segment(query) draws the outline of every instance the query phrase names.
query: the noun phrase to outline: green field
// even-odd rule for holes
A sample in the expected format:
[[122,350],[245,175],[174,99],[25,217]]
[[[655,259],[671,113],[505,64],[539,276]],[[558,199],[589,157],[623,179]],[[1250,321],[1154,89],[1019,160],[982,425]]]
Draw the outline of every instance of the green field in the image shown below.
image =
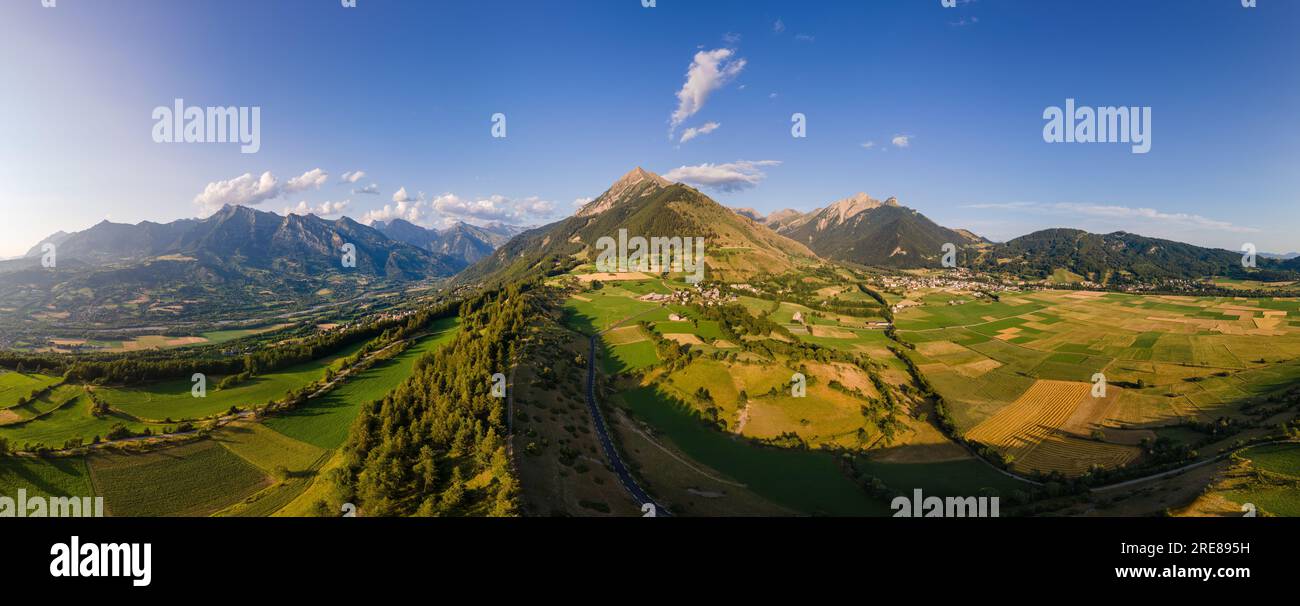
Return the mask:
[[[923,303],[897,312],[898,337],[916,347],[908,355],[948,404],[948,410],[959,431],[965,432],[992,418],[1042,379],[1088,385],[1101,372],[1110,388],[1122,390],[1114,404],[1104,409],[1083,409],[1088,417],[1072,431],[1086,438],[1090,429],[1152,431],[1188,420],[1207,421],[1226,416],[1243,416],[1241,406],[1300,382],[1300,331],[1290,325],[1293,300],[1149,295],[1063,291],[1002,292],[998,303],[973,299],[955,306],[961,295],[943,291],[923,290],[908,293],[908,299]],[[1129,434],[1129,445],[1142,436]]]
[[779,504],[810,514],[837,515],[888,515],[888,507],[869,498],[863,490],[841,472],[831,455],[827,453],[762,447],[724,434],[705,424],[682,404],[664,397],[652,388],[641,387],[620,394],[622,399],[638,418],[648,423],[690,457],[747,485],[750,490]]
[[1300,488],[1296,488],[1294,482],[1300,481],[1300,444],[1289,443],[1285,444],[1269,444],[1252,447],[1241,452],[1238,456],[1250,460],[1252,468],[1284,477],[1281,480],[1293,482],[1290,486],[1249,483],[1244,487],[1222,492],[1224,496],[1237,503],[1252,503],[1265,512],[1276,516],[1300,517]]
[[659,360],[654,342],[649,339],[632,343],[610,346],[606,346],[605,355],[601,356],[602,369],[608,374],[614,374],[633,371],[654,365]]
[[26,489],[28,496],[91,496],[95,494],[91,483],[89,470],[83,458],[34,459],[15,457],[0,457],[0,496],[16,498],[18,489]]
[[610,285],[599,290],[583,292],[579,295],[590,300],[586,301],[575,298],[568,298],[563,305],[564,316],[563,322],[572,329],[585,334],[595,334],[631,317],[660,308],[657,303],[640,301],[635,298],[638,294]]
[[96,417],[91,414],[89,398],[83,394],[69,400],[57,409],[34,420],[0,427],[0,436],[9,439],[12,448],[21,449],[28,445],[34,446],[42,444],[50,448],[61,448],[67,440],[79,437],[89,444],[95,436],[104,437],[115,424],[121,423],[134,432],[139,432],[148,427],[156,431],[164,429],[165,425],[152,425],[140,422],[128,416],[118,413],[112,413],[103,417]]
[[0,417],[7,417],[0,420],[0,424],[8,424],[27,421],[55,410],[68,403],[72,399],[84,394],[83,390],[80,386],[72,385],[60,385],[43,394],[38,398],[20,406],[13,406],[7,409],[8,414],[0,413]]
[[326,368],[359,350],[365,344],[357,342],[330,356],[254,377],[247,381],[224,389],[216,389],[222,378],[217,376],[207,377],[207,397],[195,398],[191,392],[193,384],[188,378],[135,387],[96,387],[96,394],[113,408],[143,419],[160,421],[169,418],[173,420],[194,419],[227,412],[232,406],[244,409],[265,404],[282,397],[288,392],[323,378]]
[[309,469],[320,460],[326,451],[319,447],[288,437],[261,424],[240,422],[228,425],[212,434],[211,439],[220,443],[227,449],[259,468],[269,473],[282,466],[292,472],[301,472]]
[[92,478],[98,494],[104,497],[106,511],[115,516],[147,517],[166,516],[203,516],[208,515],[255,492],[268,483],[269,479],[258,469],[214,441],[204,440],[197,443],[146,454],[124,455],[94,455],[89,459]]
[[920,488],[926,496],[978,496],[984,488],[995,489],[1004,500],[1012,490],[1027,490],[1032,486],[999,473],[983,462],[975,459],[942,462],[920,463],[891,463],[877,462],[859,456],[856,465],[864,473],[879,478],[892,490],[911,496],[913,489]]
[[42,390],[58,382],[61,378],[53,376],[30,373],[22,373],[0,370],[0,408],[5,408],[15,405],[20,397],[28,396],[34,391]]
[[435,328],[436,334],[425,338],[395,357],[380,361],[358,375],[350,377],[340,386],[298,408],[265,420],[267,426],[287,436],[324,449],[332,449],[341,446],[361,405],[382,398],[408,377],[416,360],[421,356],[451,341],[459,330],[459,317],[439,320]]
[[1241,504],[1251,503],[1264,512],[1277,516],[1292,517],[1300,517],[1300,489],[1281,487],[1260,487],[1228,491],[1223,493],[1228,499]]
[[[326,450],[291,438],[257,423],[241,423],[228,426],[213,434],[212,438],[243,459],[280,481],[217,513],[224,516],[262,517],[271,515],[290,502],[307,489],[316,477],[318,466],[324,462]],[[282,468],[279,473],[288,472],[284,478],[278,475],[277,468]]]
[[1290,476],[1300,479],[1300,444],[1272,444],[1254,447],[1242,452],[1240,456],[1251,460],[1254,467],[1268,472]]

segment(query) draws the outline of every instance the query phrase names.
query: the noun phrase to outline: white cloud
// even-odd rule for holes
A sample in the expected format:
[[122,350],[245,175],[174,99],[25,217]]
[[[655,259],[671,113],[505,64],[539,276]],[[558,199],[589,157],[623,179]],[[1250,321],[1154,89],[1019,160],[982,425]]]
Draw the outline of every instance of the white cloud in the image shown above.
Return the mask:
[[350,205],[350,200],[337,202],[326,201],[314,206],[305,201],[300,201],[296,206],[284,208],[284,214],[297,214],[301,215],[312,214],[323,217],[336,215],[340,215],[348,209]]
[[495,195],[475,200],[467,200],[449,192],[432,200],[432,208],[445,216],[463,219],[476,219],[490,221],[502,221],[510,223],[519,223],[549,216],[556,210],[554,204],[536,196],[514,199],[499,195]]
[[318,189],[328,181],[328,173],[319,168],[316,168],[297,177],[292,178],[285,184],[283,189],[284,193],[294,193],[304,191],[310,189]]
[[1206,231],[1240,233],[1258,233],[1260,229],[1237,225],[1227,221],[1218,220],[1191,213],[1168,213],[1151,208],[1089,203],[1064,203],[1008,202],[1002,203],[967,204],[965,208],[1027,212],[1096,219],[1095,224],[1106,230],[1122,229],[1128,231],[1143,229],[1158,237],[1176,237],[1178,233],[1189,231]]
[[317,189],[328,180],[328,174],[318,167],[282,184],[270,171],[265,171],[259,176],[247,173],[231,179],[208,183],[202,192],[192,200],[200,209],[200,215],[205,216],[211,214],[227,204],[234,205],[254,206],[281,197],[286,194],[299,192],[309,189]]
[[868,141],[861,144],[861,146],[865,149],[869,149],[875,146],[875,145],[874,141]]
[[279,197],[282,194],[280,184],[269,170],[256,177],[249,172],[229,180],[210,182],[203,191],[194,198],[194,203],[199,206],[203,215],[211,214],[226,204],[239,205],[256,205]]
[[727,32],[722,38],[725,43],[729,45],[735,45],[739,43],[742,38],[741,34],[732,32]]
[[376,221],[390,221],[396,219],[402,219],[411,223],[427,225],[426,221],[431,218],[426,202],[420,201],[414,202],[398,202],[394,204],[386,204],[381,209],[368,211],[362,215],[360,222],[369,225]]
[[761,161],[751,161],[741,160],[736,162],[721,164],[704,164],[693,166],[681,166],[666,173],[664,177],[671,180],[727,192],[733,192],[754,187],[767,176],[761,169],[767,167],[781,165],[780,161],[769,160]]
[[554,216],[556,208],[553,203],[536,196],[517,198],[495,195],[477,199],[465,198],[452,193],[447,193],[425,200],[422,195],[414,198],[406,194],[404,188],[394,195],[394,203],[366,212],[360,221],[369,224],[375,221],[390,221],[398,218],[426,227],[450,225],[458,221],[480,224],[495,221],[513,224],[527,224],[549,219]]
[[577,209],[581,208],[591,202],[595,198],[587,197],[580,197],[573,200],[572,204],[573,208]]
[[910,143],[911,135],[904,135],[900,134],[895,136],[891,139],[891,143],[895,146],[901,148],[906,148],[910,147]]
[[708,122],[698,128],[692,127],[685,130],[682,135],[679,143],[685,143],[701,135],[708,134],[716,130],[720,127],[720,123],[714,122]]
[[815,42],[816,38],[814,36],[802,33],[798,33],[794,39],[797,41],[810,43]]
[[422,195],[415,197],[410,196],[404,186],[392,195],[392,201],[396,203],[413,203],[422,200],[423,196]]
[[773,23],[773,31],[779,34],[785,31],[786,27],[782,20],[778,19]]
[[686,120],[701,110],[712,93],[718,90],[734,79],[745,68],[746,60],[742,58],[734,58],[735,50],[723,48],[710,51],[697,52],[688,70],[685,83],[676,95],[679,103],[670,120],[670,136]]
[[1119,219],[1135,219],[1180,225],[1190,227],[1240,233],[1250,233],[1259,232],[1259,229],[1235,225],[1230,222],[1211,219],[1199,215],[1186,213],[1168,213],[1149,208],[1137,208],[1114,205],[1059,203],[1052,205],[1055,209],[1089,216]]
[[366,176],[366,172],[362,170],[355,171],[344,172],[341,178],[341,182],[352,183],[354,184],[358,181]]
[[379,186],[375,182],[360,188],[355,188],[352,190],[354,194],[363,195],[379,195]]

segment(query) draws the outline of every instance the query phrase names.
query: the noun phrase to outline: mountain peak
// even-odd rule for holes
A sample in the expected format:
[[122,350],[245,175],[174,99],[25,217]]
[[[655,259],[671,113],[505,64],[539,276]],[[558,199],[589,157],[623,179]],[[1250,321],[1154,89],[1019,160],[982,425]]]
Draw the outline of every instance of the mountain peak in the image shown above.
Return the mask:
[[664,187],[671,185],[671,182],[656,174],[646,170],[639,166],[627,173],[616,182],[615,185],[634,185],[644,181],[650,181]]
[[617,181],[602,195],[586,205],[576,213],[576,216],[589,216],[601,213],[619,203],[636,191],[645,196],[646,190],[655,190],[674,185],[671,181],[638,166],[624,175]]
[[884,203],[860,192],[854,195],[835,202],[828,207],[824,212],[822,219],[824,221],[830,220],[836,223],[841,223],[862,212],[887,205],[898,206],[897,200],[891,197]]

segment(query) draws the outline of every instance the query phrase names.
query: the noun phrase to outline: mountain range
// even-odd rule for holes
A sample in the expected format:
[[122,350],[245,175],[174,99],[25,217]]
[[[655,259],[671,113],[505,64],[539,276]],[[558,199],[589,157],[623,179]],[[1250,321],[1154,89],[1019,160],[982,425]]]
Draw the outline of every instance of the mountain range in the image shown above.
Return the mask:
[[[439,232],[402,222],[369,227],[345,216],[333,221],[313,215],[282,215],[229,204],[207,218],[158,223],[147,221],[132,225],[105,221],[83,231],[51,234],[21,258],[0,262],[0,308],[38,318],[44,315],[71,323],[96,324],[125,316],[143,319],[185,318],[204,313],[302,306],[365,293],[380,284],[399,283],[454,275],[507,239],[511,226],[480,228],[460,224]],[[55,245],[55,268],[41,266],[45,244]],[[344,266],[345,243],[354,246],[354,265]],[[391,237],[387,232],[413,237],[423,234],[420,244],[407,243],[406,237]]]
[[464,267],[465,262],[392,240],[381,232],[346,217],[331,221],[312,215],[278,215],[241,206],[227,205],[206,219],[185,219],[163,224],[146,221],[133,225],[104,221],[86,230],[72,233],[58,232],[43,240],[26,254],[25,260],[40,259],[45,243],[56,245],[56,260],[94,266],[122,266],[162,259],[187,259],[205,268],[227,272],[250,270],[272,271],[290,276],[319,276],[342,271],[342,246],[349,242],[356,247],[356,273],[374,277],[407,280],[449,275]]
[[[191,312],[306,305],[365,292],[379,285],[455,275],[458,284],[508,281],[539,273],[557,273],[595,260],[597,240],[626,230],[629,236],[701,237],[707,242],[706,278],[733,282],[813,266],[827,260],[896,269],[939,268],[946,243],[955,245],[961,266],[1035,279],[1064,278],[1110,284],[1169,279],[1196,280],[1211,276],[1247,277],[1264,280],[1297,279],[1300,257],[1283,259],[1260,255],[1257,269],[1243,269],[1241,253],[1119,232],[1101,235],[1073,229],[1046,229],[997,244],[965,230],[943,227],[892,197],[881,200],[859,193],[808,212],[786,209],[764,216],[752,209],[728,209],[696,189],[636,167],[568,218],[532,230],[501,224],[480,226],[458,223],[441,230],[428,229],[400,219],[365,225],[346,217],[331,221],[312,215],[282,215],[231,205],[206,218],[130,225],[105,221],[81,232],[52,234],[21,258],[0,262],[0,309],[12,313],[94,323],[125,314],[141,318],[184,317]],[[56,245],[58,266],[52,271],[41,267],[42,244]],[[355,246],[355,267],[343,267],[340,259],[346,242]]]
[[450,256],[466,263],[471,264],[491,254],[494,250],[525,229],[521,227],[500,223],[493,223],[486,226],[476,226],[462,222],[458,222],[442,230],[427,229],[402,219],[395,219],[387,222],[377,221],[370,225],[395,241],[403,242],[431,252]]
[[621,227],[631,235],[704,236],[710,242],[706,264],[714,279],[743,279],[759,273],[779,273],[824,259],[870,266],[901,269],[940,268],[946,244],[954,245],[960,266],[1036,279],[1066,276],[1109,284],[1167,279],[1197,280],[1211,276],[1247,277],[1264,280],[1294,279],[1300,268],[1300,257],[1283,260],[1259,256],[1257,269],[1243,269],[1241,253],[1121,232],[1102,235],[1071,229],[1045,229],[998,244],[964,229],[943,227],[892,197],[881,200],[859,193],[808,212],[785,208],[765,216],[751,208],[727,209],[695,189],[638,168],[628,173],[570,218],[521,234],[459,275],[458,280],[509,280],[533,271],[556,272],[594,259],[593,246],[600,236],[615,236]]
[[893,196],[881,202],[862,192],[807,213],[801,213],[792,209],[777,211],[765,218],[764,223],[782,235],[805,244],[821,257],[865,265],[900,268],[939,267],[945,242],[962,247],[988,242],[968,231],[951,229],[938,225],[917,211],[903,206]]

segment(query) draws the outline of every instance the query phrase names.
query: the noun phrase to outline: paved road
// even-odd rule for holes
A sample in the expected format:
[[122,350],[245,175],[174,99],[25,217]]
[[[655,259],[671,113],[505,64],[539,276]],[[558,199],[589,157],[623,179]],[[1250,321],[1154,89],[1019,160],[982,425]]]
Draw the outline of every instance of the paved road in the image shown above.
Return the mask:
[[590,336],[590,350],[588,360],[587,399],[588,406],[593,419],[599,441],[619,481],[643,510],[646,504],[652,505],[656,516],[665,517],[670,515],[668,510],[654,501],[637,483],[624,463],[616,449],[596,400],[595,391],[595,363],[597,356],[597,336]]
[[1170,470],[1130,480],[1091,489],[1092,492],[1102,492],[1131,485],[1175,475],[1222,460],[1234,454],[1253,447],[1276,444],[1295,443],[1296,440],[1275,440],[1251,444],[1235,449],[1224,452],[1212,458],[1193,463]]

